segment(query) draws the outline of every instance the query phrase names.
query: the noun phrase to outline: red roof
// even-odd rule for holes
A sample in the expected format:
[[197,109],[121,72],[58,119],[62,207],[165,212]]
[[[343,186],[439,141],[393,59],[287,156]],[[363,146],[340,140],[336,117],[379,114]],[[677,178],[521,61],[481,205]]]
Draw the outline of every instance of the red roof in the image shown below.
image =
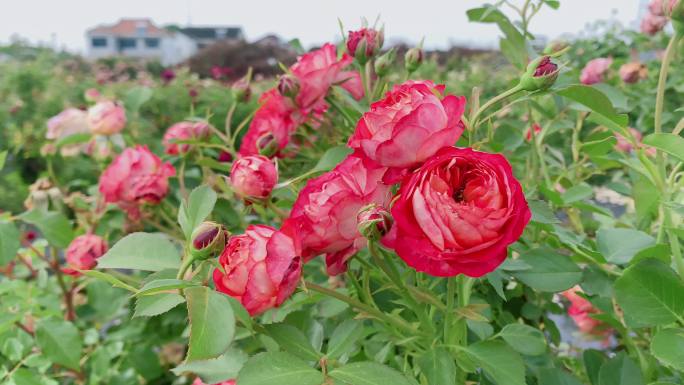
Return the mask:
[[91,34],[102,34],[122,36],[140,36],[139,29],[144,28],[144,36],[163,36],[169,34],[166,30],[159,28],[153,24],[150,19],[121,19],[119,22],[113,25],[102,25],[88,31]]

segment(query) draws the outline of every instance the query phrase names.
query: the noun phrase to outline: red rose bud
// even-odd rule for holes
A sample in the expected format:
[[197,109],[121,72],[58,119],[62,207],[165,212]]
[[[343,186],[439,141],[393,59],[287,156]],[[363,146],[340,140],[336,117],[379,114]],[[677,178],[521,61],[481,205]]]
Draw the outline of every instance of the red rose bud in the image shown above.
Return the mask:
[[193,232],[191,237],[192,243],[191,254],[195,260],[201,260],[210,258],[222,252],[225,247],[227,232],[223,226],[214,222],[202,222]]
[[228,163],[232,161],[233,159],[233,157],[231,153],[226,151],[221,151],[217,159],[220,162],[224,163]]
[[393,224],[393,219],[388,210],[381,206],[376,204],[370,204],[360,209],[357,216],[357,226],[359,233],[369,240],[373,241],[377,241],[389,232]]
[[374,64],[374,68],[376,73],[378,77],[383,77],[389,73],[389,71],[394,63],[396,58],[396,52],[393,47],[389,51],[378,57]]
[[559,72],[557,64],[553,63],[550,56],[542,56],[529,63],[526,72],[521,76],[520,85],[523,90],[530,91],[544,90],[550,87],[557,79]]
[[421,47],[415,47],[408,50],[405,55],[405,67],[408,72],[412,73],[419,68],[423,61],[424,55],[423,51]]
[[272,133],[267,133],[259,138],[256,143],[257,149],[258,147],[259,154],[265,156],[269,158],[273,156],[279,151],[278,144],[275,137]]
[[364,64],[379,52],[384,42],[384,33],[382,30],[378,31],[371,28],[363,28],[357,31],[349,31],[347,42],[347,50],[350,56],[354,57],[360,64]]
[[299,84],[296,78],[290,75],[284,75],[280,76],[277,88],[279,93],[283,96],[288,98],[295,99],[299,92]]

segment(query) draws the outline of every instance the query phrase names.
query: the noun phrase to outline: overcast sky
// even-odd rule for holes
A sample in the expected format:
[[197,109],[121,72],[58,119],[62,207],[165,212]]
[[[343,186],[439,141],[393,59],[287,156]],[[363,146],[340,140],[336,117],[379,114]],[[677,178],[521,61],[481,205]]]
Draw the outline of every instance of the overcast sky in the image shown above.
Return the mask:
[[[465,10],[487,2],[482,0],[236,0],[0,0],[3,4],[0,14],[0,42],[6,42],[16,35],[34,42],[41,42],[67,48],[72,51],[83,52],[85,45],[84,34],[87,29],[100,24],[112,23],[123,17],[150,17],[156,24],[231,25],[242,26],[248,39],[255,39],[272,32],[288,39],[298,37],[305,46],[336,40],[340,37],[337,18],[343,20],[346,30],[359,27],[361,15],[373,21],[379,13],[385,25],[386,39],[417,42],[424,36],[427,47],[447,47],[451,42],[490,47],[496,41],[498,32],[495,26],[467,22]],[[635,27],[647,0],[560,0],[562,6],[556,11],[545,9],[533,21],[531,29],[533,33],[553,39],[565,34],[577,35],[589,24],[599,20],[617,20],[629,27]],[[519,4],[524,0],[510,0]]]

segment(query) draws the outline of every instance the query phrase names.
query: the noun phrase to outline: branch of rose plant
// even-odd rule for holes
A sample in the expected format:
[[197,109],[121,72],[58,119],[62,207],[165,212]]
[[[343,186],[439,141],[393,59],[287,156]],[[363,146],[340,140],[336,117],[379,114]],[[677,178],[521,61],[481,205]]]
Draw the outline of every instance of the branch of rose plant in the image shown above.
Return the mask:
[[242,130],[250,122],[252,118],[255,114],[258,109],[255,109],[246,116],[243,120],[236,128],[234,131],[230,141],[229,146],[231,149],[235,149],[235,143],[239,134]]
[[55,274],[57,279],[58,284],[62,293],[66,308],[67,311],[65,315],[65,319],[72,322],[75,318],[75,312],[73,304],[73,292],[69,289],[68,289],[64,280],[63,274],[60,268],[56,248],[52,247],[51,252],[53,258],[50,262],[45,256],[45,254],[42,254]]
[[415,328],[402,319],[384,313],[357,300],[331,289],[329,289],[308,281],[304,281],[304,288],[310,290],[332,297],[348,304],[356,309],[366,313],[371,316],[394,326],[412,335],[423,335],[424,333]]
[[481,123],[478,119],[481,114],[488,109],[500,101],[504,99],[514,95],[519,92],[522,91],[522,87],[518,84],[510,89],[496,96],[488,101],[479,108],[469,119],[471,127],[470,128],[473,134]]

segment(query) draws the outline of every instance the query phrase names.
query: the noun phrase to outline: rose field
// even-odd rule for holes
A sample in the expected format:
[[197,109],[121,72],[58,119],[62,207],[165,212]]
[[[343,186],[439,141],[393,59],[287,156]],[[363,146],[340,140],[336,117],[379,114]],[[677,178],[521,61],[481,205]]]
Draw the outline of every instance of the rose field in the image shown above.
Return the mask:
[[296,39],[289,43],[293,58],[273,60],[271,74],[256,65],[199,67],[191,61],[173,65],[119,58],[89,60],[67,52],[21,43],[0,45],[0,385],[100,384],[353,385],[684,385],[684,0],[644,0],[638,29],[605,24],[601,34],[540,43],[534,31],[541,11],[553,15],[567,0],[504,0],[492,5],[470,0],[465,29],[486,25],[499,31],[497,49],[441,52],[420,45],[391,45],[391,23],[340,21],[341,36],[307,50]]

